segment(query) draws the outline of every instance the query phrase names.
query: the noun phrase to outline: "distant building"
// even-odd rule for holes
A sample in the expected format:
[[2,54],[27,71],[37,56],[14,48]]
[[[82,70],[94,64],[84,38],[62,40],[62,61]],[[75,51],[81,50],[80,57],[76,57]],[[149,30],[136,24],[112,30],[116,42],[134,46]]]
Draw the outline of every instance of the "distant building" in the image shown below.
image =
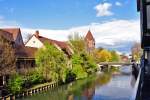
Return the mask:
[[121,59],[121,62],[129,62],[129,60],[130,60],[128,56],[122,55],[120,55]]
[[95,48],[95,40],[90,30],[89,30],[86,35],[84,41],[85,39],[86,48],[89,53],[92,53]]

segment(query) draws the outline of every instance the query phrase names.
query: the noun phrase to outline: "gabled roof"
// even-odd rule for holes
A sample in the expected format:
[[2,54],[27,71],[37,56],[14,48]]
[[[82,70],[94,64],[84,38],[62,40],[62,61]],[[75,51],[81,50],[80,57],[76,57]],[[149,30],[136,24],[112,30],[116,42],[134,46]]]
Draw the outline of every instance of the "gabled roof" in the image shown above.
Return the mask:
[[38,31],[36,31],[34,35],[36,38],[40,40],[43,44],[47,42],[51,44],[55,44],[59,47],[62,49],[60,50],[62,50],[69,55],[73,54],[72,53],[70,49],[70,47],[66,42],[60,41],[55,40],[46,38],[47,37],[40,36]]
[[0,29],[0,35],[2,36],[9,41],[13,41],[12,42],[14,41],[13,36],[13,35],[5,31]]
[[86,35],[85,38],[87,40],[95,40],[90,30],[89,30]]
[[2,28],[4,29],[0,29],[6,32],[11,33],[13,36],[14,41],[15,41],[19,33],[20,35],[21,33],[20,28]]

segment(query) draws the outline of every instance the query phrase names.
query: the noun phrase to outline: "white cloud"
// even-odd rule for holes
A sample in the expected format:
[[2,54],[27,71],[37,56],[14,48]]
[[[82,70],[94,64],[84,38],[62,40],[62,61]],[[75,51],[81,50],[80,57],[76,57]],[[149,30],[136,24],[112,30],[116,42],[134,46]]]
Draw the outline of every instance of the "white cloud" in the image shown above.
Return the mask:
[[[40,35],[45,36],[45,37],[58,40],[67,41],[68,35],[72,34],[76,32],[80,34],[79,35],[85,36],[90,27],[90,29],[94,36],[97,44],[102,43],[102,44],[111,45],[117,45],[118,43],[131,42],[135,42],[135,41],[139,42],[140,40],[140,27],[139,20],[112,20],[114,21],[110,21],[102,23],[96,23],[84,26],[69,28],[71,29],[61,30],[57,30],[41,29],[37,29],[40,31]],[[24,37],[27,33],[31,33],[34,34],[35,30],[38,30],[36,29],[21,28],[24,35],[23,35]]]
[[122,6],[122,3],[121,3],[117,1],[115,4],[117,6]]
[[96,9],[97,13],[97,17],[104,16],[109,16],[113,15],[113,12],[110,11],[112,6],[112,4],[110,3],[108,3],[104,2],[106,3],[101,3],[95,6],[94,9]]
[[39,30],[40,34],[41,35],[45,37],[57,40],[63,41],[67,41],[68,37],[68,35],[72,34],[76,32],[80,34],[79,35],[85,36],[90,27],[90,29],[94,36],[96,41],[96,44],[102,44],[111,45],[115,47],[116,46],[120,43],[122,44],[126,43],[135,42],[139,42],[140,40],[140,24],[139,20],[113,20],[101,23],[92,23],[89,25],[82,26],[69,28],[69,29],[60,30],[42,29],[35,29],[27,28],[23,27],[15,21],[8,21],[0,20],[0,26],[1,28],[5,27],[9,28],[10,27],[20,27],[21,29],[24,40],[25,40],[26,35],[30,33],[31,34],[35,34],[33,33],[37,30]]

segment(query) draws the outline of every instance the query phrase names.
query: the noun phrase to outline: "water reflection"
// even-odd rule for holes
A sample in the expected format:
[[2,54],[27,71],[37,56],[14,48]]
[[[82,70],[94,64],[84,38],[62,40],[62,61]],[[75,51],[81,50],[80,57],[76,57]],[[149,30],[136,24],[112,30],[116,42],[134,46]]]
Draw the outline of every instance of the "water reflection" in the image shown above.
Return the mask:
[[132,87],[131,89],[130,84],[130,76],[128,75],[117,74],[119,73],[118,70],[114,69],[108,70],[109,69],[105,70],[105,71],[93,76],[89,77],[86,79],[79,80],[75,82],[71,83],[67,85],[61,86],[57,88],[46,92],[41,94],[35,95],[31,97],[25,98],[22,100],[128,100],[131,94]]

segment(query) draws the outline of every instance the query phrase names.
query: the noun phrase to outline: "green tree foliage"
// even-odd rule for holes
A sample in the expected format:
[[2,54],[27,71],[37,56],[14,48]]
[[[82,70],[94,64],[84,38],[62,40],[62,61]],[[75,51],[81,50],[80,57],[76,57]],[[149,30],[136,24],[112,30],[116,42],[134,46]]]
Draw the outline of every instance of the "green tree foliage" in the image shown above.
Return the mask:
[[87,53],[81,53],[80,55],[83,61],[83,64],[81,64],[86,72],[89,74],[91,74],[96,71],[96,67],[97,67],[94,57],[90,55]]
[[35,69],[27,74],[24,78],[25,82],[24,85],[27,89],[28,88],[32,86],[43,82],[44,81],[44,77],[40,74],[39,70],[36,69],[38,68]]
[[111,51],[111,58],[112,56],[111,61],[114,62],[118,62],[120,60],[120,56],[115,52],[117,51]]
[[36,63],[39,68],[39,71],[47,81],[57,81],[62,80],[64,81],[66,76],[67,60],[67,59],[63,52],[59,50],[54,46],[52,45],[48,45],[50,44],[46,43],[44,48],[42,48],[37,52],[36,57]]
[[13,94],[18,93],[23,90],[23,86],[24,82],[23,77],[17,74],[12,76],[11,75],[11,79],[10,77],[8,84],[8,87],[12,94],[13,93],[15,93]]
[[80,65],[75,65],[72,70],[72,71],[76,76],[77,79],[79,79],[87,77],[88,75],[84,70],[82,66]]
[[76,76],[77,79],[82,78],[83,78],[87,77],[87,73],[86,73],[81,65],[83,64],[83,61],[80,55],[78,54],[74,54],[72,57],[72,71]]
[[97,66],[95,61],[93,57],[93,55],[89,55],[86,51],[84,38],[83,38],[77,34],[72,35],[74,36],[70,36],[69,41],[70,42],[73,49],[75,53],[73,54],[71,59],[72,63],[72,72],[76,75],[77,79],[86,77],[92,73],[95,72],[96,68],[96,66]]
[[81,35],[80,37],[79,34],[75,33],[74,35],[70,35],[69,38],[69,42],[71,45],[71,46],[75,53],[85,52],[85,44],[84,39]]

